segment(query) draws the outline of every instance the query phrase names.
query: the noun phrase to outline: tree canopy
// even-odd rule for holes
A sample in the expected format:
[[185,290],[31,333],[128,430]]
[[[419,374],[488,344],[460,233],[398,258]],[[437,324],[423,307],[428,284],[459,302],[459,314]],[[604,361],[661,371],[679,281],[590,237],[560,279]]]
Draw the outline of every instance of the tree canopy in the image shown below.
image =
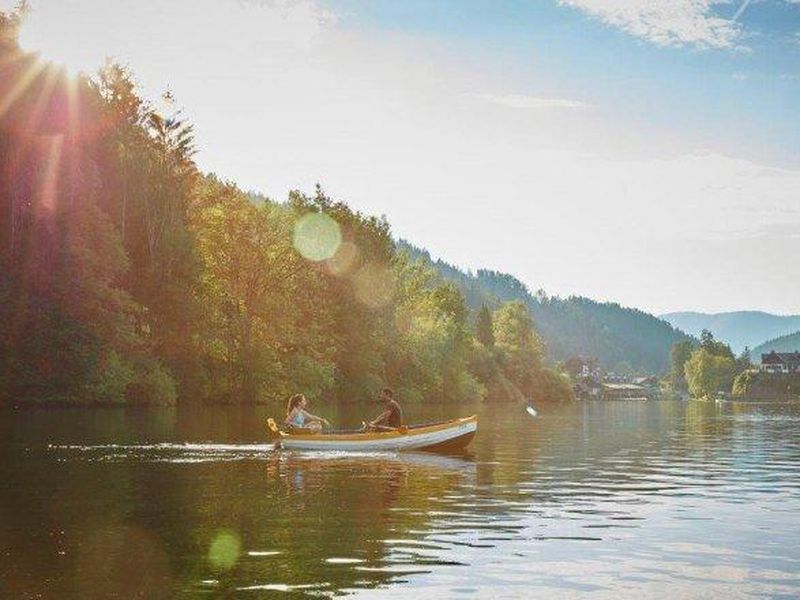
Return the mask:
[[0,13],[0,175],[0,401],[19,403],[165,403],[206,401],[248,403],[281,399],[296,391],[344,402],[366,399],[388,384],[407,400],[435,402],[530,396],[559,400],[571,397],[571,390],[541,363],[544,352],[528,307],[518,302],[494,303],[480,312],[476,326],[464,293],[430,266],[397,246],[385,219],[358,213],[318,188],[309,194],[294,190],[282,203],[242,189],[212,174],[201,173],[196,164],[193,130],[166,93],[161,111],[138,94],[135,78],[126,67],[109,61],[95,77],[69,78],[64,71],[20,50],[15,40],[21,12]]
[[707,330],[703,330],[699,347],[694,350],[684,364],[685,379],[689,392],[694,396],[700,398],[713,396],[720,392],[727,393],[731,392],[734,380],[741,370],[729,346],[722,342],[715,340],[713,334]]

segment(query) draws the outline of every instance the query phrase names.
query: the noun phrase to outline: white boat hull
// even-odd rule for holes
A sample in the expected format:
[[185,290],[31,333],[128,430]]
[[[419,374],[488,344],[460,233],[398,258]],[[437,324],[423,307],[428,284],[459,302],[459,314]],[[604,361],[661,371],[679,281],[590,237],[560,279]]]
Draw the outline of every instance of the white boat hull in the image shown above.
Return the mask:
[[383,432],[315,434],[311,433],[296,434],[279,432],[276,441],[283,448],[295,450],[336,451],[365,451],[450,450],[461,449],[469,443],[477,430],[477,416],[472,416],[444,423],[428,426],[414,427],[401,430]]

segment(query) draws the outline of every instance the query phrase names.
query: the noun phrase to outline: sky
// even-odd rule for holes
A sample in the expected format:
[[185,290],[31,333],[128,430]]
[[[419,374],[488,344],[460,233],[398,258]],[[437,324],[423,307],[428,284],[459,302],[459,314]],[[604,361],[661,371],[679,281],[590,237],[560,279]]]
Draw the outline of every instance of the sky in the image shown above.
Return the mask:
[[129,65],[149,99],[169,89],[195,128],[200,168],[281,201],[292,188],[311,192],[318,181],[329,194],[368,214],[386,215],[395,234],[464,269],[489,268],[511,273],[532,288],[563,296],[577,294],[660,313],[678,310],[721,311],[747,309],[800,314],[800,0],[403,0],[31,0],[33,9],[21,35],[22,46],[77,71],[93,72],[108,55]]

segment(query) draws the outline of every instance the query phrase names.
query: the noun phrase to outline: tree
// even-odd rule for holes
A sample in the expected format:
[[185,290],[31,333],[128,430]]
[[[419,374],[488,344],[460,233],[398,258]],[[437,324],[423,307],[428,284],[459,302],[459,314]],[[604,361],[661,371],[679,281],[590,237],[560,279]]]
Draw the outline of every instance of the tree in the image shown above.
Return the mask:
[[492,319],[491,314],[486,304],[483,304],[477,316],[476,325],[476,338],[485,347],[490,348],[494,346],[495,342]]
[[730,393],[736,373],[736,365],[733,358],[725,355],[714,354],[702,346],[693,352],[690,358],[685,365],[685,373],[689,391],[694,396],[699,398],[712,396],[719,392]]
[[726,357],[734,359],[734,355],[729,345],[728,345],[723,342],[715,340],[713,333],[706,329],[701,332],[701,342],[700,347],[704,349],[713,355]]
[[[68,81],[56,71],[25,69],[30,57],[11,46],[0,46],[1,82],[16,90],[7,112],[0,116],[0,213],[11,216],[0,247],[5,299],[0,304],[0,326],[3,330],[2,393],[17,401],[72,402],[127,402],[129,387],[161,367],[156,361],[142,361],[149,349],[147,339],[133,324],[144,308],[133,299],[125,286],[130,264],[113,221],[103,209],[102,200],[106,191],[98,177],[103,148],[96,135],[98,115],[92,88],[80,77],[68,95]],[[70,101],[76,110],[66,110]]]
[[494,347],[489,347],[475,339],[470,355],[469,368],[485,388],[488,399],[495,401],[536,401],[559,402],[573,399],[574,395],[568,378],[542,364],[543,346],[534,328],[533,321],[526,306],[521,301],[511,301],[502,305],[492,316]]
[[709,330],[702,330],[700,347],[692,352],[691,356],[684,366],[685,377],[690,393],[696,397],[706,397],[720,392],[730,393],[738,371],[735,357],[729,346],[723,342],[717,341]]
[[331,342],[318,335],[319,319],[310,306],[317,295],[314,271],[307,268],[291,244],[291,217],[282,208],[268,202],[257,207],[236,187],[209,176],[200,189],[191,213],[192,231],[197,241],[197,250],[202,264],[201,293],[207,324],[202,334],[203,352],[210,360],[212,371],[220,373],[211,393],[216,397],[251,402],[263,397],[267,388],[271,397],[286,395],[299,378],[295,375],[308,374],[309,358],[321,366],[319,382],[304,381],[304,391],[318,393],[332,384],[332,374],[324,353]]
[[30,10],[29,2],[26,0],[19,0],[11,11],[4,11],[0,10],[0,51],[10,48],[17,50],[19,30],[21,24],[25,16]]
[[116,63],[108,62],[92,83],[100,135],[99,177],[101,182],[100,205],[112,220],[119,232],[130,265],[126,286],[133,299],[145,309],[138,315],[137,328],[148,336],[154,353],[168,364],[184,384],[196,377],[199,361],[195,341],[200,325],[196,291],[199,275],[196,245],[188,225],[188,209],[200,176],[192,159],[194,152],[192,127],[180,118],[180,112],[165,117],[138,96],[135,79],[128,69]]
[[752,368],[751,353],[750,347],[746,346],[741,353],[736,359],[737,373],[741,373],[748,370]]
[[678,391],[687,389],[685,370],[685,363],[689,360],[694,349],[694,345],[689,339],[681,340],[673,344],[670,354],[670,380],[672,389]]
[[512,301],[501,306],[493,315],[494,331],[497,349],[502,353],[501,364],[506,377],[518,387],[525,396],[530,396],[533,392],[535,373],[543,368],[541,363],[543,351],[541,343],[533,328],[533,322],[527,309],[521,301]]

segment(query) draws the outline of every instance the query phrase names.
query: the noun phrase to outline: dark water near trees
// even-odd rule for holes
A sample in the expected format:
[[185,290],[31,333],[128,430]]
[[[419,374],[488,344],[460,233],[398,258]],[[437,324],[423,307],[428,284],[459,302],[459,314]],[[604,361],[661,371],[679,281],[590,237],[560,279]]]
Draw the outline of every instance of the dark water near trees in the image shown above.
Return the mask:
[[[519,406],[475,407],[482,417],[472,456],[273,453],[263,433],[264,409],[23,411],[0,413],[0,596],[7,597],[293,597],[362,594],[371,598],[536,597],[761,598],[791,598],[800,596],[800,405],[617,402],[540,408],[540,417],[531,419]],[[419,421],[471,412],[469,407],[406,407],[407,417]],[[345,426],[376,410],[344,410],[334,418]]]

